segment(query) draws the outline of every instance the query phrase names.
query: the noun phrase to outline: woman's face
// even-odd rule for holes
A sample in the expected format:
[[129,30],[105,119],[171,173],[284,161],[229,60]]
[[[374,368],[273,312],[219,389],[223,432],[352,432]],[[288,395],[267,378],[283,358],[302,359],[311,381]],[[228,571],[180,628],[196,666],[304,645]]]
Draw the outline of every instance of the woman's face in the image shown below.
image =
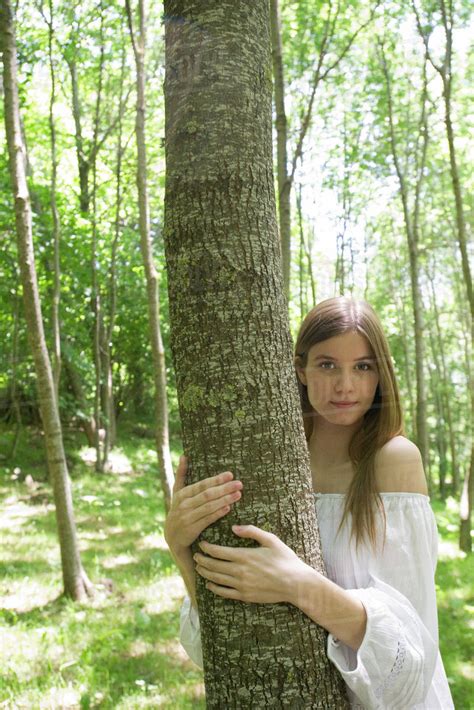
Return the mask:
[[316,412],[328,422],[339,425],[348,426],[356,424],[370,408],[373,401],[379,379],[374,355],[366,338],[355,332],[348,332],[318,343],[310,348],[306,368],[298,368],[298,374],[303,384],[307,385],[309,401]]

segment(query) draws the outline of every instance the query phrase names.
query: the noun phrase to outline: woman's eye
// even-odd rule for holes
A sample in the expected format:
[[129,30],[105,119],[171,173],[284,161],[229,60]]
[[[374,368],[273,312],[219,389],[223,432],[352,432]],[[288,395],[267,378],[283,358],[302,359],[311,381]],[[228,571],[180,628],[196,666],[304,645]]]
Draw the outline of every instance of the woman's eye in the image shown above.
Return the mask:
[[335,366],[333,362],[329,361],[324,361],[320,363],[320,367],[323,369],[328,370],[333,369]]
[[368,363],[359,363],[357,366],[359,370],[363,371],[367,371],[371,369],[372,369],[370,364]]

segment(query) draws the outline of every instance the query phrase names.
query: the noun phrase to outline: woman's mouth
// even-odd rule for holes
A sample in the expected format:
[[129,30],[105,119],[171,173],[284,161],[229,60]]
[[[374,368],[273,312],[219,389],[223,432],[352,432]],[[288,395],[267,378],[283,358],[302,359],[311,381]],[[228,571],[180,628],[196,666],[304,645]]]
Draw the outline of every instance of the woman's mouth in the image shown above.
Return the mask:
[[331,401],[332,405],[342,409],[347,409],[356,405],[357,401],[352,402],[352,401],[337,402]]

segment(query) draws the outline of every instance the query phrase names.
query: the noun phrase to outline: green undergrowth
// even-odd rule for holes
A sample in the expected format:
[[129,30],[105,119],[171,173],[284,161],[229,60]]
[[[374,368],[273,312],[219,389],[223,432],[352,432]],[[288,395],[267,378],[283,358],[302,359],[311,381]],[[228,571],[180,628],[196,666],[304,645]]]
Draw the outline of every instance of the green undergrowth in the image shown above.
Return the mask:
[[[46,474],[41,436],[31,431],[23,432],[15,462],[0,461],[0,534],[2,541],[0,580],[0,708],[114,708],[121,709],[144,708],[205,708],[202,672],[189,660],[178,642],[179,610],[184,588],[163,539],[164,505],[157,483],[153,440],[134,436],[125,427],[112,458],[112,471],[97,475],[92,468],[93,453],[83,445],[81,436],[70,431],[66,437],[83,565],[95,586],[95,598],[86,604],[75,604],[61,597],[61,572],[54,511]],[[451,498],[445,503],[434,501],[441,539],[437,578],[441,650],[457,710],[468,710],[474,672],[471,661],[473,618],[473,560],[457,551],[457,505]],[[0,430],[0,451],[9,451],[10,435]],[[28,488],[26,474],[33,477]],[[176,464],[179,451],[173,452]]]

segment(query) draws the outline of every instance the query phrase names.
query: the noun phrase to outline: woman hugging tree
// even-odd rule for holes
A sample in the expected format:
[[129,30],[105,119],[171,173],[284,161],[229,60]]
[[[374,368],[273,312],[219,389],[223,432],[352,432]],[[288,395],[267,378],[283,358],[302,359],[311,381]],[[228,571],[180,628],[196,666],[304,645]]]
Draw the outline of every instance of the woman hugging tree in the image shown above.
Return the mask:
[[200,542],[201,552],[191,557],[189,547],[207,526],[226,515],[242,496],[243,484],[228,471],[185,487],[186,457],[181,457],[172,504],[165,525],[165,538],[181,571],[188,591],[181,610],[181,642],[193,661],[202,666],[201,643],[195,591],[195,572],[207,580],[206,587],[218,596],[247,603],[291,603],[328,631],[327,654],[346,682],[351,708],[417,710],[447,710],[454,707],[438,647],[437,611],[434,578],[437,555],[437,527],[429,501],[421,456],[416,446],[405,437],[397,383],[388,344],[376,313],[366,302],[340,297],[321,302],[308,313],[300,328],[295,349],[295,364],[310,460],[318,523],[327,578],[305,563],[275,535],[251,525],[232,527],[236,536],[254,539],[260,547],[229,547]]

